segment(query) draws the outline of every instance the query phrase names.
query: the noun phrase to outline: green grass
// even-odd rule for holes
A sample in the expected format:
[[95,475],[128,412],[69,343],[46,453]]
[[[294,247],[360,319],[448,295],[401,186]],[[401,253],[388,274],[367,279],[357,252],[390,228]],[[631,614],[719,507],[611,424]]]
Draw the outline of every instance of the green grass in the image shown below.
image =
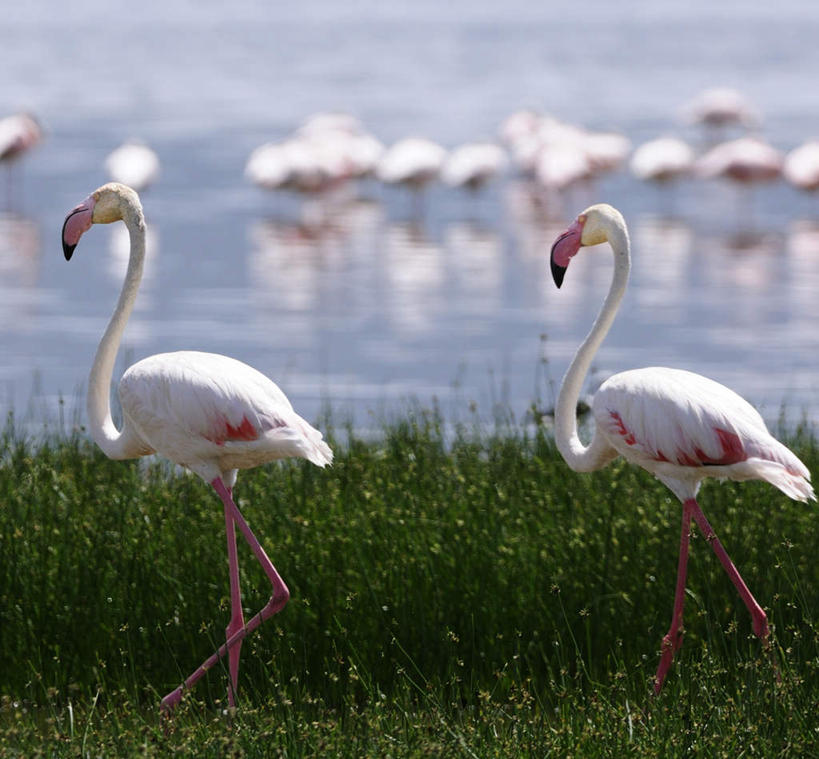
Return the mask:
[[[31,444],[7,426],[0,447],[0,756],[394,756],[819,756],[819,564],[814,559],[819,513],[760,483],[705,485],[699,502],[773,624],[781,682],[751,631],[748,614],[706,543],[695,534],[689,571],[685,642],[659,698],[649,696],[661,639],[671,618],[681,507],[665,488],[645,473],[620,462],[589,476],[569,472],[545,431],[462,429],[446,444],[437,415],[412,412],[386,428],[383,441],[336,444],[336,463],[327,471],[296,460],[239,474],[237,502],[292,591],[290,604],[244,643],[237,712],[225,712],[226,672],[218,666],[188,694],[170,722],[159,720],[157,703],[223,641],[229,603],[223,516],[219,499],[198,478],[173,473],[162,463],[108,461],[82,434]],[[266,602],[268,584],[244,543],[240,551],[245,610],[252,614]],[[790,442],[814,473],[819,458],[813,437],[802,434]]]

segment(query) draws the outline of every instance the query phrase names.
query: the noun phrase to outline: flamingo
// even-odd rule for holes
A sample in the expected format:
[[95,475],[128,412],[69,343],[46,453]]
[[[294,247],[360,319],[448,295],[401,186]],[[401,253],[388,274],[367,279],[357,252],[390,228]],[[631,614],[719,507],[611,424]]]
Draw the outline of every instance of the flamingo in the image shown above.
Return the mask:
[[158,179],[160,168],[160,163],[157,154],[147,145],[140,141],[132,140],[122,144],[110,153],[105,160],[105,167],[112,180],[131,187],[138,192],[146,189]]
[[376,170],[377,177],[382,181],[389,184],[404,184],[418,191],[437,178],[446,158],[446,150],[436,143],[426,138],[408,137],[393,144],[381,157]]
[[511,149],[520,140],[535,135],[538,131],[540,127],[541,117],[537,112],[531,109],[520,109],[509,115],[501,124],[498,131],[501,141]]
[[738,184],[748,185],[776,180],[782,175],[783,157],[781,152],[758,137],[742,137],[718,144],[697,160],[694,167],[696,172],[703,178],[726,178]]
[[748,402],[728,388],[708,378],[683,370],[655,366],[615,374],[602,384],[591,401],[596,430],[588,446],[579,440],[575,410],[583,380],[597,351],[612,324],[625,291],[630,268],[630,245],[626,223],[620,213],[606,203],[588,207],[556,241],[551,249],[551,272],[559,289],[571,259],[581,247],[608,242],[615,258],[611,286],[597,319],[570,364],[560,389],[555,416],[555,441],[569,468],[583,473],[599,469],[620,455],[655,475],[682,503],[682,524],[675,598],[670,629],[663,639],[661,656],[654,683],[654,692],[658,695],[675,653],[683,642],[683,607],[691,521],[693,517],[752,615],[754,632],[768,648],[769,629],[766,615],[747,587],[697,503],[696,496],[702,480],[708,476],[736,480],[759,479],[768,482],[793,499],[804,501],[815,498],[808,469],[792,452],[769,433],[759,413]]
[[694,153],[690,146],[678,138],[672,137],[661,137],[646,142],[636,149],[631,158],[630,169],[635,176],[642,180],[660,183],[669,183],[690,173],[694,160]]
[[42,130],[39,123],[35,117],[27,113],[19,113],[0,119],[0,162],[10,162],[17,159],[42,140]]
[[43,135],[41,126],[33,115],[24,112],[5,117],[0,119],[0,164],[4,163],[9,166],[7,185],[7,205],[12,206],[13,183],[12,165],[18,162],[24,154],[41,142]]
[[731,125],[738,125],[750,127],[758,123],[759,119],[759,114],[744,96],[735,89],[723,87],[718,87],[704,90],[685,106],[684,113],[689,121],[702,124],[710,128],[719,128]]
[[[319,432],[297,415],[283,392],[269,378],[244,363],[223,355],[191,351],[157,354],[133,364],[120,379],[118,391],[123,417],[123,427],[117,431],[111,416],[109,390],[117,350],[140,286],[145,250],[145,221],[137,192],[121,184],[111,182],[97,189],[69,213],[63,225],[62,241],[65,258],[69,261],[82,234],[94,224],[124,221],[131,238],[129,264],[118,303],[98,347],[89,378],[88,403],[89,428],[96,443],[111,459],[127,459],[158,453],[198,475],[212,486],[223,503],[226,527],[232,612],[224,644],[178,687],[161,700],[162,712],[168,714],[180,701],[184,689],[189,689],[227,653],[231,683],[228,693],[229,704],[234,707],[242,639],[285,606],[290,597],[287,587],[231,497],[239,468],[248,468],[285,457],[302,457],[323,468],[332,462],[333,454]],[[235,531],[237,524],[272,585],[270,601],[246,624],[242,611]]]
[[441,178],[448,185],[452,187],[465,187],[473,191],[481,188],[506,168],[507,160],[505,151],[496,144],[488,142],[477,142],[462,145],[452,151],[447,158],[441,170]]
[[788,182],[799,189],[809,192],[813,192],[819,189],[819,140],[810,140],[795,148],[786,155],[783,167],[783,173]]

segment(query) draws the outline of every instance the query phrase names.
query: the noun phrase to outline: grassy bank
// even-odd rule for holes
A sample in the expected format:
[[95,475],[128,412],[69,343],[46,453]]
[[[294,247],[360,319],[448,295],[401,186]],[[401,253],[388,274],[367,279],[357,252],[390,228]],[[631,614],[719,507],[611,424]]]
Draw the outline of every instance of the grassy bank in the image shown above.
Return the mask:
[[[708,485],[702,491],[702,507],[773,623],[781,683],[752,635],[748,614],[709,548],[698,535],[692,541],[684,646],[659,699],[649,697],[661,639],[670,622],[681,509],[668,491],[646,474],[620,462],[590,476],[569,472],[545,433],[465,431],[445,446],[437,417],[418,414],[390,426],[380,443],[353,442],[338,448],[335,466],[325,472],[298,460],[242,473],[236,491],[239,505],[292,591],[291,603],[244,643],[238,712],[225,715],[226,675],[217,667],[187,696],[171,723],[161,724],[156,704],[223,641],[229,603],[223,516],[218,498],[194,476],[174,476],[161,464],[109,461],[82,436],[34,447],[7,429],[0,450],[0,756],[227,756],[546,756],[665,756],[810,755],[819,743],[818,565],[814,560],[819,513],[759,483]],[[266,581],[245,545],[239,546],[245,609],[252,614],[266,602]],[[817,472],[817,445],[804,436],[791,443],[813,472]]]

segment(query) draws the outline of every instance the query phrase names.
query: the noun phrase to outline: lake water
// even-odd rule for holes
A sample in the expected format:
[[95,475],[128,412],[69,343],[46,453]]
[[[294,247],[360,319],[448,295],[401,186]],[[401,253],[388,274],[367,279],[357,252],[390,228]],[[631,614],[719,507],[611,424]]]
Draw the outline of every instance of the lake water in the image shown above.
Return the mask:
[[33,423],[56,413],[59,398],[84,418],[84,385],[94,352],[117,296],[128,248],[121,229],[98,227],[87,233],[70,264],[61,257],[60,230],[65,213],[106,179],[102,164],[108,152],[128,137],[143,138],[162,160],[162,179],[142,196],[151,233],[146,279],[124,340],[118,368],[153,352],[191,348],[227,353],[274,377],[307,419],[315,419],[325,404],[361,428],[413,399],[464,416],[472,403],[488,418],[499,402],[520,419],[534,400],[545,408],[609,285],[609,254],[591,251],[575,259],[559,292],[548,274],[548,247],[567,221],[592,201],[605,200],[622,209],[630,225],[634,250],[633,279],[616,323],[596,360],[597,375],[652,363],[693,369],[734,387],[774,421],[784,403],[792,419],[819,420],[819,202],[780,183],[760,189],[751,200],[718,183],[688,182],[671,199],[620,171],[579,194],[547,220],[532,212],[524,186],[510,174],[476,199],[437,185],[428,194],[420,220],[405,193],[370,183],[337,207],[321,230],[305,228],[297,199],[259,191],[242,177],[246,157],[259,143],[282,137],[315,111],[351,111],[386,144],[409,134],[426,135],[448,146],[494,135],[504,116],[527,105],[590,128],[618,130],[637,143],[666,132],[698,140],[696,131],[680,122],[679,108],[702,89],[716,84],[739,87],[764,114],[764,136],[783,150],[819,133],[819,8],[812,2],[780,2],[768,7],[694,0],[670,10],[657,3],[417,2],[409,4],[312,2],[276,7],[271,2],[148,2],[130,6],[81,0],[63,8],[36,1],[14,6],[0,27],[0,116],[25,108],[39,114],[48,138],[16,171],[14,196],[0,217],[0,408]]

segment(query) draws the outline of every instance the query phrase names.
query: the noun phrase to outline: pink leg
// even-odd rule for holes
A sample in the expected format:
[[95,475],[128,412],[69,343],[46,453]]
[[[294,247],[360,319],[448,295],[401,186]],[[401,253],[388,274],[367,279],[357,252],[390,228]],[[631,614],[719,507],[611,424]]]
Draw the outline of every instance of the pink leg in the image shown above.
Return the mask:
[[212,667],[235,646],[258,627],[267,619],[281,610],[289,600],[290,595],[287,587],[234,503],[229,491],[224,485],[219,476],[211,483],[223,502],[226,510],[238,526],[269,579],[273,589],[271,598],[261,611],[233,633],[219,649],[212,655],[178,687],[162,699],[161,710],[168,712],[179,703],[184,689],[189,689]]
[[700,529],[716,554],[752,616],[754,633],[767,645],[769,634],[767,618],[763,610],[751,593],[717,537],[698,504],[692,498],[691,503],[693,515]]
[[675,653],[682,646],[683,632],[683,614],[684,602],[692,511],[692,504],[697,505],[693,500],[683,502],[683,509],[678,568],[673,615],[669,631],[663,639],[661,657],[655,678],[654,690],[655,694],[659,694]]
[[[244,618],[242,608],[235,530],[235,523],[232,515],[226,505],[225,510],[225,517],[230,577],[231,605],[231,619],[226,631],[226,639],[230,639],[233,634],[244,627]],[[238,673],[242,641],[240,639],[229,651],[229,668],[231,680],[231,686],[228,690],[228,701],[230,706],[234,708],[238,684]],[[232,494],[229,488],[227,493]]]

